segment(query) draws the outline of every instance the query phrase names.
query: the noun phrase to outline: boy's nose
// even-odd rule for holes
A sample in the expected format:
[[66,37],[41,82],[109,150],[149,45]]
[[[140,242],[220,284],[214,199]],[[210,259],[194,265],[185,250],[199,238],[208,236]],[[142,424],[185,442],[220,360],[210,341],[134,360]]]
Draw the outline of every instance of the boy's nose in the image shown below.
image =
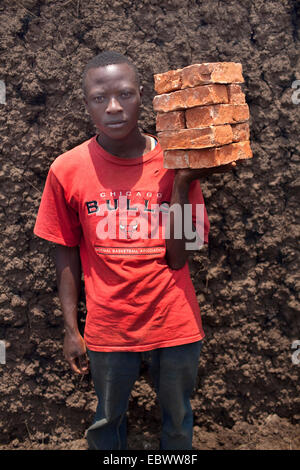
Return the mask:
[[122,111],[122,108],[119,102],[116,98],[112,97],[109,101],[106,112],[107,111],[109,113],[113,113],[117,112]]

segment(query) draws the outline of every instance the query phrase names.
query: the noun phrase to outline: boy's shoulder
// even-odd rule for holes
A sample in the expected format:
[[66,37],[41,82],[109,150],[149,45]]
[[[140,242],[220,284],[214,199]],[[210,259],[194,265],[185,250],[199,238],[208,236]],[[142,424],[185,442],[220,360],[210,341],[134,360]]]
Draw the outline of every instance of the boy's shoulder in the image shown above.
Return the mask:
[[81,168],[90,153],[90,149],[89,146],[93,138],[91,138],[78,145],[56,157],[52,163],[50,168],[55,174],[60,175],[64,174],[65,172],[69,173],[72,171],[78,170],[78,168]]

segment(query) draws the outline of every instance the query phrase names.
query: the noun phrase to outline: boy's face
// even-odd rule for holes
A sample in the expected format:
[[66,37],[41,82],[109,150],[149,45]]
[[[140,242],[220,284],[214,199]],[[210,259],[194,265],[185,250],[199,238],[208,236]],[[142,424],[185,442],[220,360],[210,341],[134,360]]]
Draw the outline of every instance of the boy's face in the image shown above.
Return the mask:
[[86,76],[85,85],[85,102],[92,121],[101,133],[114,140],[121,140],[127,137],[133,129],[137,127],[141,101],[142,87],[139,87],[137,78],[134,69],[126,63],[121,63],[89,69]]

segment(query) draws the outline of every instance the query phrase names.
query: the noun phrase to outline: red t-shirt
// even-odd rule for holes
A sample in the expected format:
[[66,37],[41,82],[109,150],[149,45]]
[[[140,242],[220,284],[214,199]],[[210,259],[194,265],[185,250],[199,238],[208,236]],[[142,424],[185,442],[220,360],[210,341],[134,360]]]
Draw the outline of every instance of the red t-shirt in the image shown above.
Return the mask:
[[[165,257],[165,227],[163,219],[167,214],[175,171],[163,168],[163,153],[159,143],[148,153],[138,158],[126,159],[111,155],[100,146],[95,136],[56,158],[49,170],[34,230],[36,235],[52,242],[70,247],[79,245],[85,287],[87,314],[84,336],[87,347],[95,351],[144,351],[194,342],[204,338],[199,307],[187,264],[180,270],[170,270]],[[204,242],[208,243],[209,223],[199,182],[195,179],[190,186],[189,200],[192,205],[194,223],[196,223],[196,203],[205,209],[202,224],[204,228]]]

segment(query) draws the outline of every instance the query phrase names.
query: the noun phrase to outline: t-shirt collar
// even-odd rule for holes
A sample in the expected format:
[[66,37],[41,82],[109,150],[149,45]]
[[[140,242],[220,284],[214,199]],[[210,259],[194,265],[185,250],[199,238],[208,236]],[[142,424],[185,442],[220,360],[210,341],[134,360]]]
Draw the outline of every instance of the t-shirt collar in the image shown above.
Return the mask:
[[[139,157],[131,158],[124,158],[113,155],[108,152],[98,143],[97,138],[97,134],[91,139],[91,143],[95,152],[99,154],[103,158],[108,161],[109,161],[118,165],[125,165],[123,166],[143,164],[145,162],[150,160],[156,156],[161,150],[159,142],[157,141],[157,145],[149,152]],[[150,134],[144,134],[155,138],[157,140],[156,137]]]

